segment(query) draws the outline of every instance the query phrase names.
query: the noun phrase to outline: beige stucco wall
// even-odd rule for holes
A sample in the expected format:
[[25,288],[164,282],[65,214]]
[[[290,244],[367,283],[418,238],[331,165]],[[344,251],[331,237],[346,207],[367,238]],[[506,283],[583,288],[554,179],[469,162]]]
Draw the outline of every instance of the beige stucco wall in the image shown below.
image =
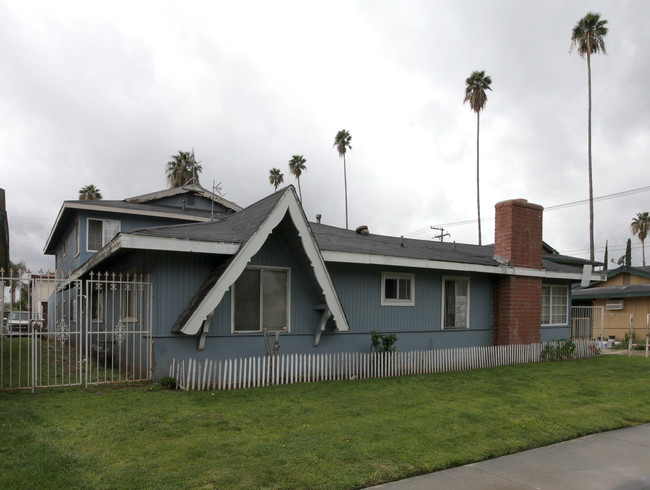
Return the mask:
[[[623,298],[624,304],[624,308],[620,310],[610,311],[606,310],[606,299],[598,299],[594,300],[594,306],[600,306],[604,308],[604,336],[606,339],[613,334],[617,340],[622,340],[629,331],[629,314],[633,314],[633,326],[637,339],[645,339],[646,331],[647,316],[650,312],[650,297],[634,297],[630,298]],[[596,338],[601,335],[599,325],[594,330],[593,334]]]

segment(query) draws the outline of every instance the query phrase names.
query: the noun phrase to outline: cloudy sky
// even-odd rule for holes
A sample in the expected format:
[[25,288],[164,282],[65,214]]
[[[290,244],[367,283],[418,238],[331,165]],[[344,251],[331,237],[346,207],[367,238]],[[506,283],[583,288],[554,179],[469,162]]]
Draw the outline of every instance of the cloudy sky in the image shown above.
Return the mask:
[[[650,1],[631,1],[377,1],[347,1],[37,2],[0,0],[0,184],[6,190],[12,261],[25,260],[32,269],[53,269],[54,259],[41,253],[63,200],[76,199],[81,186],[95,184],[106,199],[118,199],[166,188],[164,165],[178,150],[194,150],[203,167],[201,182],[206,189],[220,182],[225,197],[245,207],[272,192],[268,170],[276,166],[285,173],[285,183],[295,183],[286,164],[293,154],[305,155],[308,167],[301,180],[305,212],[311,220],[320,212],[326,224],[345,226],[343,165],[332,145],[337,130],[350,130],[353,149],[347,153],[350,227],[367,224],[371,232],[429,239],[436,234],[431,225],[442,225],[454,241],[477,244],[476,207],[476,116],[463,101],[465,80],[473,70],[485,70],[493,81],[486,108],[481,114],[481,197],[484,243],[492,243],[494,203],[520,197],[545,206],[544,239],[562,253],[588,257],[587,105],[587,62],[569,50],[572,27],[590,10],[608,19],[607,54],[592,58],[594,195],[611,197],[595,201],[596,257],[602,259],[606,239],[612,257],[623,255],[631,220],[637,212],[650,210],[650,93],[648,89]],[[633,237],[634,263],[641,263],[640,241]]]

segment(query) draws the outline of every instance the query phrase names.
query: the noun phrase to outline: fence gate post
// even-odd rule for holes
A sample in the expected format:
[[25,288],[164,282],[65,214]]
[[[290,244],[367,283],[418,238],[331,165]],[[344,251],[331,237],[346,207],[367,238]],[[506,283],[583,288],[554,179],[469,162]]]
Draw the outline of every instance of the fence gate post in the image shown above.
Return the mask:
[[631,356],[632,343],[633,339],[633,314],[630,314],[630,326],[628,344],[628,356]]

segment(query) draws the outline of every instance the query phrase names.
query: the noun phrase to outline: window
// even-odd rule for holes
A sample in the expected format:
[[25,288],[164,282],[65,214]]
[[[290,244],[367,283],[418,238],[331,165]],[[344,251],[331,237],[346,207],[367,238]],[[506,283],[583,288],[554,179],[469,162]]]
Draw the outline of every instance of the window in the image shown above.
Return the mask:
[[263,268],[246,268],[235,283],[232,292],[233,332],[258,332],[265,328],[272,330],[289,331],[289,307],[290,273],[289,269]]
[[443,317],[442,324],[444,329],[469,328],[469,278],[465,277],[443,277]]
[[398,273],[382,272],[381,279],[381,306],[414,306],[414,297],[415,275],[411,273]]
[[542,285],[542,325],[564,325],[568,324],[568,287],[564,285]]
[[64,239],[62,247],[62,256],[64,256],[64,258],[67,254],[67,240]]
[[87,242],[87,251],[98,251],[109,242],[116,235],[120,232],[120,221],[114,220],[106,220],[88,219]]

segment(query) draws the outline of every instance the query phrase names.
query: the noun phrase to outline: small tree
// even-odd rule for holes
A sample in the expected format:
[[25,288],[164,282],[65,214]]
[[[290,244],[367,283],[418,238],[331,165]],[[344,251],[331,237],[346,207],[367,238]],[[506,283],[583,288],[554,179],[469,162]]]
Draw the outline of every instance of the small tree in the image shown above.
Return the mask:
[[91,184],[92,185],[87,185],[83,187],[79,190],[79,200],[100,200],[103,198],[101,192],[98,188]]
[[179,151],[178,155],[173,155],[170,160],[166,165],[166,173],[168,182],[170,187],[180,187],[185,185],[189,182],[200,185],[198,174],[202,172],[202,167],[195,157],[193,148],[191,152],[187,152]]
[[633,219],[630,226],[633,235],[637,236],[641,242],[642,246],[642,264],[645,268],[646,263],[645,259],[645,255],[644,242],[650,230],[650,213],[646,212],[637,213],[637,217]]
[[302,202],[302,198],[300,182],[300,177],[302,172],[306,170],[306,159],[301,155],[293,155],[289,162],[289,166],[290,172],[294,175],[297,180],[299,188],[299,193],[301,204]]
[[274,190],[277,191],[277,187],[284,182],[284,178],[283,173],[281,173],[280,169],[276,168],[272,168],[269,172],[269,180],[270,184],[274,186]]

